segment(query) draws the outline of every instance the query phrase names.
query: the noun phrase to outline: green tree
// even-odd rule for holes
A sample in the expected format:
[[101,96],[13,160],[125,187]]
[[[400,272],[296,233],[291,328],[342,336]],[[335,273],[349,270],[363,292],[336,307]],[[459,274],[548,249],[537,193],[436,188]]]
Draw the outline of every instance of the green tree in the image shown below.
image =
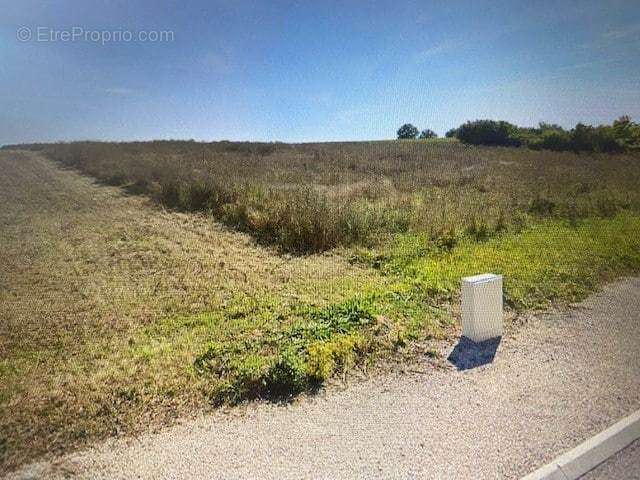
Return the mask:
[[452,128],[445,133],[445,137],[448,138],[453,138],[457,137],[458,129],[456,128]]
[[415,139],[419,132],[415,126],[411,124],[404,124],[398,129],[397,134],[397,139]]
[[615,137],[626,150],[636,150],[640,149],[640,124],[634,123],[629,116],[625,115],[614,121],[612,127],[613,133]]
[[529,141],[527,145],[530,148],[539,150],[540,149],[559,151],[564,151],[572,149],[570,144],[571,138],[569,133],[561,129],[551,128],[542,129],[542,133]]
[[605,152],[619,152],[624,150],[623,144],[615,136],[613,127],[604,125],[595,127],[578,123],[574,129],[570,132],[571,137],[570,148],[576,152],[586,151]]
[[438,136],[433,130],[429,129],[424,129],[420,134],[419,138],[422,139],[426,139],[437,138]]
[[552,131],[563,132],[565,131],[562,126],[561,126],[557,124],[552,124],[544,122],[540,122],[539,125],[538,132],[543,133],[547,131]]
[[522,142],[517,136],[519,128],[505,121],[481,120],[477,120],[473,122],[469,121],[459,127],[456,135],[462,142],[477,145],[504,146],[520,146]]

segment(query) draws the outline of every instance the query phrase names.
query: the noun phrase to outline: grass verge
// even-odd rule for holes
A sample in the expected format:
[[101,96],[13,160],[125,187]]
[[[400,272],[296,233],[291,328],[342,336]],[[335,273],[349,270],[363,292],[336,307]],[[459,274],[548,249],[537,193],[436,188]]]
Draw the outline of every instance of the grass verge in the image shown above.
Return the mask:
[[489,271],[505,275],[505,302],[516,311],[543,309],[552,305],[580,300],[605,282],[619,276],[638,272],[640,267],[640,217],[620,214],[612,218],[585,219],[575,223],[559,220],[549,220],[534,224],[521,231],[510,231],[482,243],[465,236],[452,250],[444,249],[421,236],[407,235],[381,251],[360,251],[354,259],[371,263],[389,281],[374,285],[343,302],[323,308],[301,307],[284,315],[297,320],[288,328],[258,336],[254,341],[216,342],[196,357],[194,364],[197,373],[222,386],[213,390],[213,399],[234,401],[261,396],[289,395],[314,386],[337,372],[344,372],[355,365],[386,355],[414,341],[422,341],[442,335],[453,322],[449,306],[456,303],[461,277]]

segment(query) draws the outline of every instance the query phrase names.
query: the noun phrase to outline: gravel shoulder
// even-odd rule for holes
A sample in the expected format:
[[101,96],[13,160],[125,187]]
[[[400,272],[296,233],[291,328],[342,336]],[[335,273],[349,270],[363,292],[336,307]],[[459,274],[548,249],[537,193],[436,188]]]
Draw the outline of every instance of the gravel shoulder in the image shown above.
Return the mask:
[[[187,478],[519,478],[640,408],[640,391],[637,380],[640,373],[640,277],[614,283],[567,312],[531,317],[509,332],[499,344],[494,361],[476,368],[458,369],[444,359],[439,366],[426,362],[409,373],[383,375],[342,388],[331,388],[286,406],[262,403],[211,415],[135,439],[111,440],[96,447],[51,461],[29,465],[6,478]],[[456,346],[442,346],[447,356]]]

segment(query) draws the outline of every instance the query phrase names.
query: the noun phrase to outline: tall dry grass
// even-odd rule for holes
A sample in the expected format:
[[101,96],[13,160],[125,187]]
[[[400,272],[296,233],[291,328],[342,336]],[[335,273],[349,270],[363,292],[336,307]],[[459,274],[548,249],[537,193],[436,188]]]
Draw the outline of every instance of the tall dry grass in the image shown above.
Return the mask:
[[260,241],[292,252],[316,252],[343,245],[372,243],[382,236],[405,231],[423,232],[434,238],[467,234],[482,238],[521,220],[523,216],[549,216],[575,219],[591,216],[610,216],[623,209],[639,210],[640,159],[638,155],[581,154],[508,148],[472,147],[449,141],[405,141],[303,144],[166,141],[126,143],[83,142],[26,146],[41,151],[58,162],[77,169],[111,185],[120,185],[132,192],[148,194],[168,207],[189,211],[209,211],[217,219],[229,226],[252,234]]

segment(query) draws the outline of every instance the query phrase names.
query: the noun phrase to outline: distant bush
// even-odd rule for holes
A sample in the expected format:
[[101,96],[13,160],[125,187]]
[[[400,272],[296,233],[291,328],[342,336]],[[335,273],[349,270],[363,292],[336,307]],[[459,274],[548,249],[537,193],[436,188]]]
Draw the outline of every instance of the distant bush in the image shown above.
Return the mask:
[[397,139],[415,139],[419,132],[415,126],[411,124],[404,124],[398,129],[397,134]]
[[613,122],[612,128],[614,137],[615,137],[625,150],[635,151],[640,150],[640,124],[632,122],[629,116],[623,116]]
[[530,148],[538,150],[542,149],[556,151],[565,151],[571,149],[571,137],[569,133],[563,130],[549,129],[544,131],[539,135],[531,139],[527,144]]
[[584,151],[605,152],[619,152],[623,150],[623,146],[615,138],[613,128],[606,126],[593,127],[579,123],[570,133],[570,145],[572,150],[578,152]]
[[445,137],[448,138],[456,138],[458,133],[458,129],[456,128],[452,128],[445,133]]
[[517,138],[516,134],[518,129],[516,126],[504,121],[482,120],[478,120],[471,122],[467,122],[459,127],[456,134],[457,138],[464,143],[476,145],[505,146],[519,146],[520,142]]
[[569,133],[571,138],[570,143],[571,149],[578,152],[581,151],[595,151],[595,141],[594,128],[580,123]]
[[640,126],[632,122],[629,117],[625,116],[615,121],[612,126],[602,125],[596,127],[578,123],[572,130],[568,131],[555,124],[540,123],[538,128],[531,128],[519,127],[504,121],[483,120],[469,121],[456,129],[452,129],[447,132],[446,137],[456,137],[464,143],[476,145],[503,146],[523,146],[537,150],[615,153],[640,149]]
[[434,131],[429,129],[424,129],[420,134],[419,138],[422,139],[426,139],[437,138],[438,136]]

